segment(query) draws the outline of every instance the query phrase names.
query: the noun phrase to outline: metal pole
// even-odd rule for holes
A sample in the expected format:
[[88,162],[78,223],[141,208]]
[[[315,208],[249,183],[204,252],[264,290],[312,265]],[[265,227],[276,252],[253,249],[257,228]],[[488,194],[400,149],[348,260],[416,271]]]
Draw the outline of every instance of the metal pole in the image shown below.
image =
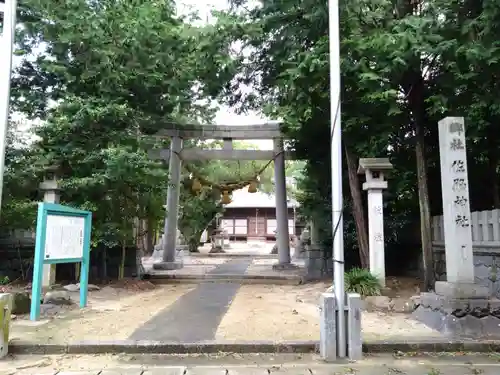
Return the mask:
[[342,154],[341,131],[341,97],[340,50],[339,0],[329,0],[328,6],[329,10],[329,37],[330,77],[331,143],[331,167],[332,211],[333,249],[334,275],[334,288],[336,299],[336,305],[338,310],[336,330],[337,334],[337,351],[338,357],[342,358],[346,357],[346,332],[344,308],[345,304],[344,263],[343,224],[342,212],[343,206],[342,183]]
[[2,7],[0,11],[3,11],[3,27],[2,34],[0,38],[0,54],[2,57],[0,67],[0,213],[1,207],[3,187],[3,178],[5,170],[5,156],[7,132],[9,120],[10,86],[13,54],[13,49],[15,32],[17,0],[7,0],[4,4],[0,4]]

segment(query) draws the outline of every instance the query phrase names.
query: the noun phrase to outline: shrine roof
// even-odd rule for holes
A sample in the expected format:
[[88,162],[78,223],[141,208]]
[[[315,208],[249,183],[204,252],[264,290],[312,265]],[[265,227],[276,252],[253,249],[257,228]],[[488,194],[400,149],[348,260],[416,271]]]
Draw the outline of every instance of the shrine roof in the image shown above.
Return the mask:
[[[276,208],[275,198],[275,194],[268,194],[264,192],[259,191],[255,193],[249,193],[245,187],[244,189],[234,191],[232,195],[232,202],[224,207],[229,208]],[[287,203],[288,208],[298,207],[299,206],[298,202],[290,198]]]

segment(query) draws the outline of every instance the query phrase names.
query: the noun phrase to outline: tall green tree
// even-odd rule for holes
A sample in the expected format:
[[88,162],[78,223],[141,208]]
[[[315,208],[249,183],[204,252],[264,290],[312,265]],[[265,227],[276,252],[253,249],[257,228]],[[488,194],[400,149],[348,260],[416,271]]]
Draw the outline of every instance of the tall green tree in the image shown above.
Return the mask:
[[[138,233],[143,235],[144,230],[137,230],[135,222],[143,220],[149,223],[146,232],[151,232],[161,226],[164,216],[162,208],[168,182],[165,167],[148,159],[144,137],[174,123],[182,123],[186,117],[201,122],[211,118],[214,109],[206,101],[200,104],[203,94],[201,90],[209,69],[200,59],[203,47],[203,30],[194,27],[176,13],[174,1],[146,1],[130,2],[118,0],[90,1],[83,0],[61,1],[58,5],[37,0],[29,0],[20,4],[21,33],[18,39],[18,53],[23,59],[13,78],[13,108],[31,118],[43,119],[43,124],[36,129],[38,139],[32,147],[33,157],[39,176],[47,165],[56,165],[63,185],[62,202],[93,210],[94,244],[109,247],[119,246],[123,253],[127,247],[136,245]],[[119,275],[123,277],[123,260]]]
[[[442,213],[439,184],[428,185],[428,181],[440,177],[436,121],[449,114],[463,115],[468,120],[471,176],[482,175],[498,183],[498,165],[495,146],[498,138],[487,124],[495,121],[495,102],[490,93],[496,84],[494,79],[497,60],[496,1],[467,1],[433,0],[427,1],[355,0],[340,2],[343,146],[345,153],[345,187],[352,195],[345,202],[347,248],[358,247],[361,264],[367,266],[367,241],[363,202],[356,166],[358,157],[389,156],[395,166],[387,196],[388,242],[402,244],[414,222],[420,222],[420,244],[424,257],[424,282],[427,289],[433,287],[432,252],[430,224],[431,213]],[[295,139],[295,150],[308,162],[301,196],[304,213],[322,215],[327,223],[330,187],[329,164],[329,110],[328,15],[327,2],[314,0],[300,1],[273,1],[263,0],[258,2],[234,1],[231,11],[220,13],[216,29],[219,38],[230,45],[237,41],[246,48],[244,58],[238,55],[239,73],[224,86],[220,86],[218,93],[242,109],[260,107],[271,117],[283,120],[291,137]],[[472,208],[480,207],[485,200],[471,188]],[[246,95],[237,87],[240,83],[251,84],[255,92]],[[357,235],[351,237],[350,215],[354,218]],[[357,237],[357,244],[349,240]]]

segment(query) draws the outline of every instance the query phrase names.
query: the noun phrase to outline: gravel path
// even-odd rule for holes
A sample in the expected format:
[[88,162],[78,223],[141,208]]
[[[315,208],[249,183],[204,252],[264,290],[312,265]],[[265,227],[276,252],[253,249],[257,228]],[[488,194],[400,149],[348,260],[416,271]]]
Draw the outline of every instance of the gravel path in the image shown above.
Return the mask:
[[[174,284],[159,286],[151,291],[121,291],[114,288],[105,287],[100,291],[90,293],[89,308],[81,310],[75,307],[52,319],[31,323],[27,317],[19,317],[12,322],[11,340],[44,343],[71,343],[88,340],[126,340],[140,327],[173,305],[200,285]],[[276,341],[297,340],[319,340],[319,314],[317,306],[320,294],[327,289],[329,282],[295,286],[291,285],[242,285],[234,296],[224,303],[224,310],[230,305],[222,319],[217,318],[210,332],[215,332],[215,340],[272,340]],[[412,319],[407,314],[389,314],[378,312],[363,312],[362,319],[363,339],[368,341],[385,339],[403,341],[442,337],[439,333]],[[211,306],[217,302],[206,293],[202,293],[206,301],[186,311],[186,318],[195,313],[203,323],[204,312],[203,306]],[[183,319],[175,319],[181,330],[196,330],[196,324],[181,324]],[[164,325],[157,326],[159,333]],[[215,288],[216,284],[208,284],[211,288]],[[182,312],[178,312],[178,316],[182,316]]]
[[[319,340],[319,315],[318,306],[319,296],[327,287],[327,283],[317,283],[298,286],[282,285],[246,285],[242,286],[220,325],[217,334],[217,339],[234,340],[273,340],[277,341],[294,340]],[[421,338],[431,338],[442,337],[441,334],[414,320],[406,314],[387,314],[379,312],[363,312],[362,319],[363,340],[393,339],[404,340],[415,340]]]
[[31,341],[45,343],[69,343],[86,340],[126,340],[138,327],[194,288],[194,285],[181,285],[168,285],[160,286],[151,291],[133,292],[110,288],[104,288],[100,291],[92,293],[89,298],[89,304],[87,308],[81,310],[77,308],[67,312],[62,316],[57,316],[53,319],[36,322],[28,321],[29,317],[19,317],[11,323],[10,341]]

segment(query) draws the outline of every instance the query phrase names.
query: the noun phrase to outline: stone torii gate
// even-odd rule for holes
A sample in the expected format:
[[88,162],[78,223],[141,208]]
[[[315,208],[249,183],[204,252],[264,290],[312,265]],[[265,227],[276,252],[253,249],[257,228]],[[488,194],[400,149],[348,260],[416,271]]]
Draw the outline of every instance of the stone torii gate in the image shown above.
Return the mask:
[[[283,137],[279,123],[267,123],[255,125],[240,126],[214,125],[174,125],[168,129],[164,129],[157,133],[158,137],[171,137],[171,149],[150,150],[150,157],[169,161],[169,184],[167,192],[166,215],[162,247],[163,252],[162,261],[154,264],[154,269],[169,270],[181,268],[184,264],[176,258],[177,225],[180,188],[181,166],[182,161],[205,160],[274,160],[274,169],[276,208],[278,256],[279,261],[275,268],[282,269],[292,267],[290,252],[285,167],[285,158],[291,158],[290,153],[284,151],[283,144]],[[274,143],[274,150],[239,150],[233,149],[233,140],[250,140],[263,140],[272,139]],[[196,138],[202,140],[223,140],[223,150],[194,148],[183,149],[183,139]]]

